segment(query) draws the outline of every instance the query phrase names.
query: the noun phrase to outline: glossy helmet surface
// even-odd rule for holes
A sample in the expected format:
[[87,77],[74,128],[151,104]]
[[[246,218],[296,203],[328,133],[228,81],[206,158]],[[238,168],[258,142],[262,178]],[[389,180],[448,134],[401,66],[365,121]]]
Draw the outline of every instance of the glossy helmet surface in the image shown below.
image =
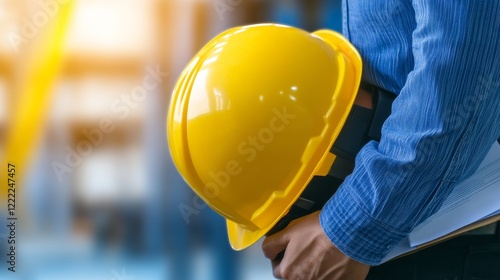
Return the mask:
[[330,30],[322,30],[312,33],[291,27],[273,24],[260,24],[233,28],[222,33],[209,42],[190,62],[180,76],[173,92],[167,120],[168,142],[175,165],[187,183],[210,207],[226,218],[230,243],[235,250],[245,249],[266,234],[287,212],[315,175],[326,175],[335,157],[329,150],[341,130],[355,99],[361,78],[362,64],[360,56],[356,50],[342,35]]

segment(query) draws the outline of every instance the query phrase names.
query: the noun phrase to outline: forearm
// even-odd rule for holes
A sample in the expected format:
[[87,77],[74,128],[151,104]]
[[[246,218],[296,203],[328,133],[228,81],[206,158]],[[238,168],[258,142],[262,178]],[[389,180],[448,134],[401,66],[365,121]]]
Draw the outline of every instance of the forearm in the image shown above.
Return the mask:
[[321,214],[321,222],[324,230],[335,245],[346,254],[355,259],[370,264],[378,264],[388,251],[417,225],[437,210],[458,181],[463,180],[475,170],[493,142],[500,136],[500,92],[500,46],[498,38],[498,15],[500,11],[500,3],[493,1],[414,1],[415,16],[418,20],[412,39],[414,66],[393,105],[393,112],[384,125],[380,143],[370,142],[358,155],[354,172],[324,208]]

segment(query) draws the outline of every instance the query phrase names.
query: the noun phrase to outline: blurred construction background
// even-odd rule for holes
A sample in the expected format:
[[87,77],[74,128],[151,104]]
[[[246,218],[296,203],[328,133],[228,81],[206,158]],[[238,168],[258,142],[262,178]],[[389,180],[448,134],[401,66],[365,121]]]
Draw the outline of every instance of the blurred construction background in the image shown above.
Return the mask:
[[[13,160],[19,165],[16,204],[18,221],[16,250],[17,262],[15,274],[7,270],[7,231],[5,213],[0,214],[0,279],[40,280],[45,279],[139,280],[172,279],[178,280],[273,279],[270,265],[263,256],[258,245],[242,252],[233,252],[228,245],[224,220],[199,202],[172,165],[166,142],[165,119],[171,92],[176,79],[191,57],[214,35],[232,26],[263,22],[277,22],[312,30],[320,28],[341,29],[340,0],[63,0],[0,0],[0,155],[2,165]],[[3,196],[0,204],[3,212],[7,207],[7,201]]]

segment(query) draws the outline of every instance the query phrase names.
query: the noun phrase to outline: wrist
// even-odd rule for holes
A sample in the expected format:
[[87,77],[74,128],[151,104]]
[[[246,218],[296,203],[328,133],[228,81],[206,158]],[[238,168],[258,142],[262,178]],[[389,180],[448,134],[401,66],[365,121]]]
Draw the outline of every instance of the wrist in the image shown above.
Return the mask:
[[326,235],[330,240],[342,253],[359,262],[370,265],[375,265],[379,264],[388,252],[402,239],[407,235],[407,233],[396,230],[375,220],[361,208],[349,194],[347,188],[341,187],[325,206],[320,214],[320,223]]

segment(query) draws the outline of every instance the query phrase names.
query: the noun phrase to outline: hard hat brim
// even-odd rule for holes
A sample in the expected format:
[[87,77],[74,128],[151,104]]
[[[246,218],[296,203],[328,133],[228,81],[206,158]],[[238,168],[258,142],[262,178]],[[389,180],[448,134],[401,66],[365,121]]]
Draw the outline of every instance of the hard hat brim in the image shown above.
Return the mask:
[[228,235],[230,244],[233,250],[239,251],[247,248],[255,243],[267,233],[271,230],[274,225],[274,223],[267,228],[263,229],[260,229],[256,231],[251,231],[244,228],[240,226],[240,225],[229,220],[226,220]]

